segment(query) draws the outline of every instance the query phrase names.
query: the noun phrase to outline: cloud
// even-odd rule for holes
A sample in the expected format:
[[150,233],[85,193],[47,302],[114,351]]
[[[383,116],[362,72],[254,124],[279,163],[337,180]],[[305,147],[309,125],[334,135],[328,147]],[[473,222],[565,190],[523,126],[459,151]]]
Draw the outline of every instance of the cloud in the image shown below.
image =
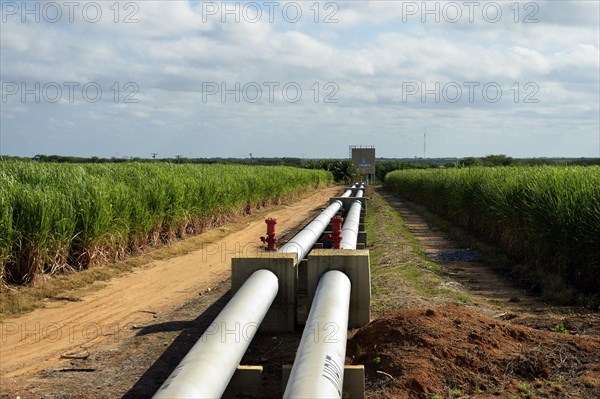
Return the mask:
[[[151,152],[169,154],[190,152],[194,156],[242,156],[249,151],[266,155],[346,156],[346,145],[364,140],[381,147],[380,154],[388,156],[419,156],[423,128],[431,132],[431,155],[463,156],[491,153],[494,145],[511,154],[562,155],[598,156],[599,49],[598,6],[595,2],[551,2],[519,3],[519,22],[514,22],[513,3],[500,3],[503,15],[495,24],[480,16],[469,23],[463,3],[457,1],[465,18],[452,24],[447,1],[438,3],[439,22],[433,21],[437,15],[411,11],[410,5],[422,6],[422,2],[355,1],[318,4],[318,16],[312,3],[298,3],[302,8],[301,20],[291,23],[282,15],[283,2],[269,22],[265,3],[257,2],[263,12],[261,19],[250,23],[241,3],[229,3],[228,8],[241,19],[205,12],[208,3],[181,1],[154,1],[150,2],[120,2],[117,16],[112,2],[102,3],[102,19],[91,24],[88,15],[77,13],[72,23],[64,18],[56,23],[30,21],[22,23],[19,15],[3,15],[1,40],[2,56],[2,152],[15,154],[52,153],[113,156],[117,152],[146,157]],[[496,90],[494,84],[502,89],[501,98],[493,103],[481,93],[484,87]],[[57,102],[48,101],[55,84],[63,88],[62,98]],[[559,130],[578,132],[578,140],[568,143]],[[457,86],[464,91],[459,101],[448,101]],[[543,140],[519,138],[524,128]],[[534,10],[538,22],[526,24],[523,18]],[[98,101],[89,101],[98,87],[103,94]],[[68,82],[77,82],[70,102]],[[419,91],[408,96],[406,90],[416,85]],[[48,126],[54,131],[52,138],[43,133]],[[468,84],[476,84],[471,101]],[[69,133],[58,132],[58,120]],[[525,4],[537,4],[538,8],[525,9]],[[564,146],[553,145],[559,136]],[[328,16],[338,22],[323,23]]]

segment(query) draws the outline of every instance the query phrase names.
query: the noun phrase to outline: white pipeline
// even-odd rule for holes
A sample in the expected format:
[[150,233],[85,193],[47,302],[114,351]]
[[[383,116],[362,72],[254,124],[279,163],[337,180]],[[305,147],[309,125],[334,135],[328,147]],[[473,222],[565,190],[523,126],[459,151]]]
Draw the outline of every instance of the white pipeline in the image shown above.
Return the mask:
[[340,245],[340,249],[348,249],[355,250],[357,245],[357,241],[359,229],[361,211],[362,205],[360,201],[355,201],[352,205],[344,221],[342,228],[342,237]]
[[247,348],[278,292],[278,280],[274,273],[267,270],[258,270],[250,276],[171,374],[152,398],[218,398],[222,396]]
[[284,394],[284,399],[315,398],[341,398],[342,394],[348,323],[351,283],[345,274],[336,270],[325,273],[320,279],[310,311],[309,315]]
[[281,253],[298,253],[298,263],[305,257],[322,234],[330,222],[331,218],[342,208],[342,202],[338,200],[333,202],[316,218],[277,251]]

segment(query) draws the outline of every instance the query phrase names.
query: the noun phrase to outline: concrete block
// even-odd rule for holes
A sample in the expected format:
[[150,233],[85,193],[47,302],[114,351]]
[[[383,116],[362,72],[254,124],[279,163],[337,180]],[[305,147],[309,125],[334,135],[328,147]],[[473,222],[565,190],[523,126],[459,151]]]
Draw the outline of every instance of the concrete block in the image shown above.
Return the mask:
[[252,398],[262,398],[261,391],[263,367],[261,366],[245,366],[239,365],[237,368],[224,393],[221,399],[233,399],[241,396],[245,398],[251,397]]
[[260,326],[259,331],[264,332],[273,332],[294,331],[296,323],[297,280],[298,280],[296,264],[296,254],[290,253],[266,252],[247,257],[232,258],[232,272],[231,285],[232,295],[236,293],[250,275],[257,270],[264,269],[271,271],[277,276],[279,284],[279,291],[274,301]]
[[370,297],[371,293],[370,276],[370,259],[368,250],[343,250],[328,249],[324,250],[314,250],[308,255],[307,272],[307,305],[309,310],[319,281],[324,273],[331,270],[338,270],[343,272],[347,275],[351,282],[351,290],[349,320],[349,328],[356,328],[368,324],[370,320]]
[[363,230],[359,230],[357,238],[357,245],[359,244],[363,244],[365,248],[367,245],[367,233]]
[[363,365],[345,365],[344,368],[344,381],[343,386],[344,398],[351,399],[365,399],[365,371]]
[[[365,373],[363,365],[345,365],[344,370],[343,393],[342,397],[345,399],[365,399]],[[282,365],[282,392],[284,392],[287,385],[288,380],[291,373],[292,365]]]
[[307,287],[307,260],[305,259],[300,262],[297,266],[298,270],[298,283],[297,288],[298,292],[301,292],[306,293]]

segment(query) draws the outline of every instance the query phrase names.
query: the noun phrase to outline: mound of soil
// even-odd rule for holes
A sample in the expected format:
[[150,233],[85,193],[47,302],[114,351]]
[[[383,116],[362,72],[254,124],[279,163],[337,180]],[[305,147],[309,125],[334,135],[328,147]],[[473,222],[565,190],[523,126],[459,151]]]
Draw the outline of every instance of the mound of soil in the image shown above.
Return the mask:
[[462,397],[481,398],[496,396],[522,398],[537,397],[567,397],[600,398],[600,339],[587,336],[581,336],[535,330],[527,327],[512,325],[502,321],[482,315],[473,310],[458,306],[446,306],[438,308],[422,308],[401,310],[373,321],[356,332],[348,344],[348,354],[353,364],[365,364],[367,376],[367,388],[375,397],[402,398]]

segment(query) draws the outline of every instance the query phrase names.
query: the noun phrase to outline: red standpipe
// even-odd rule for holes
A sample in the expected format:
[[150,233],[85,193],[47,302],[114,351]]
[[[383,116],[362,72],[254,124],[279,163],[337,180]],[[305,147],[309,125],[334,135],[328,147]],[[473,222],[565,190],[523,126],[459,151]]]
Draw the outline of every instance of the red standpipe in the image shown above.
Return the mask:
[[333,241],[333,249],[340,249],[340,245],[342,238],[342,224],[344,219],[340,216],[335,216],[331,219],[332,223],[332,232],[325,237],[327,239]]
[[276,229],[275,225],[277,224],[276,219],[272,218],[268,218],[264,221],[267,225],[267,237],[260,237],[262,242],[267,244],[267,251],[276,251],[277,247]]

